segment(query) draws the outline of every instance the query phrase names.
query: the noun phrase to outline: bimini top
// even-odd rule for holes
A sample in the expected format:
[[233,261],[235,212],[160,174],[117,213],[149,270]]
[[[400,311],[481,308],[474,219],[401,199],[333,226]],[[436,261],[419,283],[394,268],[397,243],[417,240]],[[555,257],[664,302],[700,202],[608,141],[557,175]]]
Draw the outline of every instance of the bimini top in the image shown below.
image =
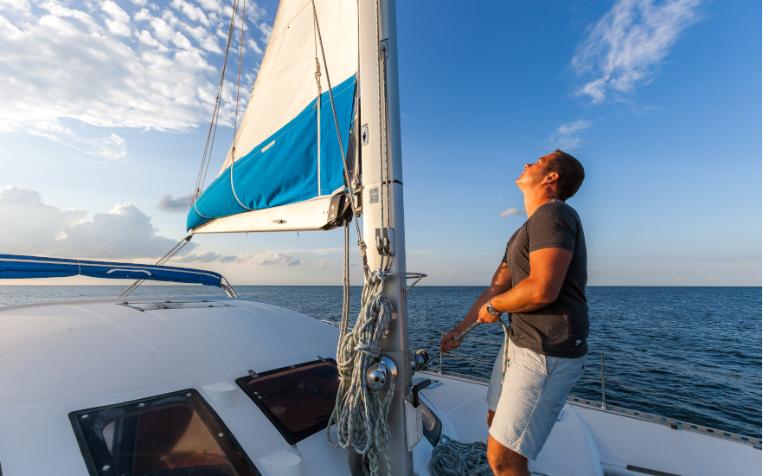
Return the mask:
[[98,278],[115,279],[133,279],[198,284],[220,287],[224,289],[229,286],[222,274],[210,271],[189,268],[101,261],[83,260],[20,255],[0,254],[0,279],[14,279],[67,277],[79,275]]

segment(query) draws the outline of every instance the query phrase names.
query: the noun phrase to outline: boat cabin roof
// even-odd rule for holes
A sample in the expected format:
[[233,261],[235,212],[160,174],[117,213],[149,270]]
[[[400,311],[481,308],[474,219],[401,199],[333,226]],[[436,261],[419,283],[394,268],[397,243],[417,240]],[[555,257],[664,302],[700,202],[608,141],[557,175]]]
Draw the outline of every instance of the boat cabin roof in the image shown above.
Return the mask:
[[[0,308],[0,381],[4,383],[0,396],[0,416],[7,431],[0,433],[0,465],[7,474],[88,474],[69,419],[72,412],[154,397],[193,388],[210,405],[250,458],[281,465],[298,458],[289,445],[235,381],[245,376],[335,356],[337,330],[331,325],[295,312],[258,302],[233,299],[206,301],[169,301],[138,299],[57,303]],[[322,447],[326,446],[323,431],[298,444],[310,447],[310,439],[320,438]],[[328,453],[322,448],[320,457],[345,457],[343,452]]]

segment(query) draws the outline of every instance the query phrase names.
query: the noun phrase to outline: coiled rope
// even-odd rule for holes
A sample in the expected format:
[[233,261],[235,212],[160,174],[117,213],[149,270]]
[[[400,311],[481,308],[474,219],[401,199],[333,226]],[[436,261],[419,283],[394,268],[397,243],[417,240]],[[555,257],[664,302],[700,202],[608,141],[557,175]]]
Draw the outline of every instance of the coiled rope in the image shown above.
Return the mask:
[[439,443],[433,450],[430,463],[430,470],[434,476],[492,476],[492,472],[489,466],[486,453],[487,447],[485,442],[468,443],[462,443],[451,439],[443,435]]
[[335,405],[328,426],[336,425],[337,433],[337,444],[343,448],[351,448],[357,453],[366,457],[370,474],[379,475],[382,467],[389,469],[390,463],[387,450],[390,434],[387,418],[395,387],[393,378],[387,388],[380,392],[371,392],[366,385],[366,372],[369,366],[375,363],[380,354],[380,345],[393,314],[393,304],[381,294],[384,284],[383,275],[375,271],[369,276],[362,291],[360,312],[352,330],[347,330],[347,322],[340,323],[340,337],[337,349],[337,366],[340,378],[340,382]]

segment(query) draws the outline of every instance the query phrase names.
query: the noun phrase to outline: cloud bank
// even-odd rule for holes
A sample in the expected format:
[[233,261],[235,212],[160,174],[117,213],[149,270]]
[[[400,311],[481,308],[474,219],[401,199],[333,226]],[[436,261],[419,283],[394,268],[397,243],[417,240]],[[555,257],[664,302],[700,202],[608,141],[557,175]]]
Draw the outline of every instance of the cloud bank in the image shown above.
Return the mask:
[[698,20],[700,0],[618,0],[609,12],[593,26],[585,40],[579,45],[572,59],[573,69],[580,75],[589,78],[578,90],[578,94],[588,97],[595,103],[603,103],[609,96],[629,93],[639,85],[650,82],[684,30]]
[[182,213],[188,211],[194,194],[190,194],[185,196],[174,197],[168,194],[161,198],[158,204],[158,208],[163,211],[178,213]]
[[242,258],[236,255],[223,255],[210,251],[205,253],[189,255],[172,260],[177,263],[210,263],[214,262],[229,263],[234,263],[241,262]]
[[260,265],[277,265],[298,266],[302,264],[302,261],[297,257],[293,255],[283,252],[277,251],[266,257],[259,262]]
[[[162,255],[175,244],[175,240],[157,234],[150,217],[131,204],[118,204],[108,212],[91,214],[82,210],[63,210],[45,203],[37,191],[13,187],[0,188],[0,220],[4,225],[4,231],[0,236],[0,250],[6,253],[23,254],[37,254],[70,257],[116,259],[139,258],[155,258]],[[195,245],[191,242],[184,251],[190,251]]]

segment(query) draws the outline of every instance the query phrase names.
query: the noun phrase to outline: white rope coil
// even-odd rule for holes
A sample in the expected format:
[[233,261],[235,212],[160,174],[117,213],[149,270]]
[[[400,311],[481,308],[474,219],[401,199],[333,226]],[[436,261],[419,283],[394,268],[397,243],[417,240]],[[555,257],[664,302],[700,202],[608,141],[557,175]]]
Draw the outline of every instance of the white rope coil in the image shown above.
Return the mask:
[[360,312],[353,328],[347,332],[347,322],[340,323],[341,333],[337,349],[337,364],[340,380],[335,406],[328,427],[335,424],[337,431],[337,444],[343,448],[351,447],[356,453],[366,456],[370,475],[379,475],[383,466],[389,471],[390,465],[387,449],[391,437],[387,418],[395,389],[394,378],[387,388],[377,393],[371,392],[366,385],[366,373],[369,367],[377,362],[380,352],[380,345],[393,314],[392,303],[382,295],[384,281],[381,275],[375,272],[368,279],[362,291]]
[[463,443],[450,439],[443,434],[437,446],[433,450],[430,462],[430,470],[434,476],[490,476],[493,474],[489,466],[486,453],[487,447],[486,442]]

